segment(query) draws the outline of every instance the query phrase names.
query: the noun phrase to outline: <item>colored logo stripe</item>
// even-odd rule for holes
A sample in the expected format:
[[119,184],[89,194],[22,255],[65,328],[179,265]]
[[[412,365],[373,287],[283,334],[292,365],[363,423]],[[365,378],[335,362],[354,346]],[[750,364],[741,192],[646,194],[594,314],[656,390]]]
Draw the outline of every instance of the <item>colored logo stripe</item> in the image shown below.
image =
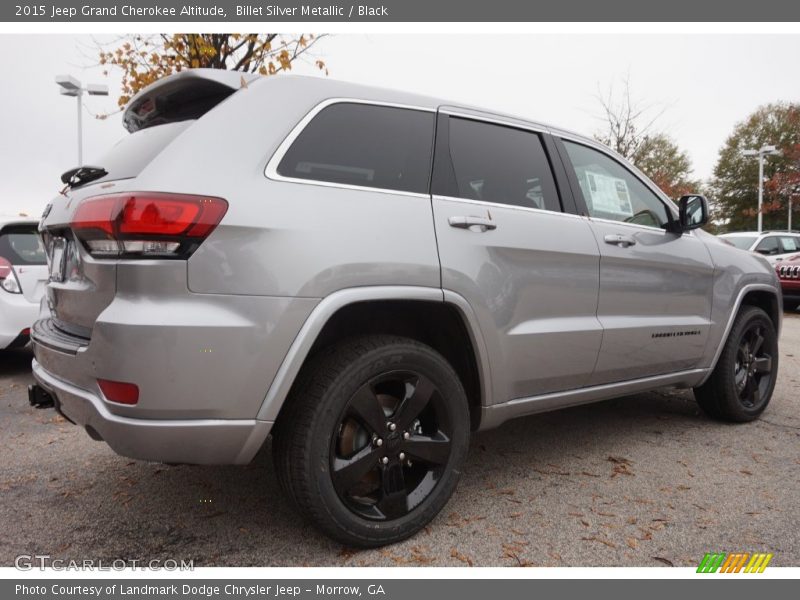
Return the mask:
[[722,573],[730,573],[739,572],[743,565],[750,555],[749,553],[733,553],[728,556],[720,571]]
[[726,556],[725,553],[706,553],[697,570],[698,573],[715,573],[722,563]]
[[753,555],[750,561],[744,571],[746,573],[763,573],[773,556],[773,553],[758,553]]
[[698,566],[696,572],[701,573],[738,573],[743,571],[745,573],[763,573],[767,566],[774,556],[772,553],[755,553],[751,555],[750,553],[706,553]]

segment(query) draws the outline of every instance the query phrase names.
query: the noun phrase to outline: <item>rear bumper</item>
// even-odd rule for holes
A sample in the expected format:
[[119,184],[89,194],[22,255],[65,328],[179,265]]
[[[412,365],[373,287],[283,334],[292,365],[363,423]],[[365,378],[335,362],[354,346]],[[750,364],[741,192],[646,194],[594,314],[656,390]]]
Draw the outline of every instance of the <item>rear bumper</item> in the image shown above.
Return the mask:
[[103,440],[117,453],[134,459],[172,463],[213,464],[246,464],[255,456],[270,430],[272,423],[253,419],[206,419],[172,420],[141,419],[118,416],[109,412],[102,399],[92,392],[77,387],[58,378],[44,369],[38,361],[33,360],[33,373],[36,381],[55,398],[57,408],[64,416],[77,425],[84,427],[93,438]]
[[[254,456],[272,426],[272,418],[257,418],[267,392],[291,344],[318,300],[305,298],[196,294],[186,288],[186,264],[179,261],[137,261],[118,267],[115,298],[94,320],[90,340],[67,333],[54,319],[40,319],[30,329],[35,358],[34,373],[41,386],[54,395],[65,416],[105,440],[116,452],[130,457],[155,461],[212,464],[245,463]],[[136,405],[127,405],[109,401],[98,386],[98,378],[135,384],[140,391]]]

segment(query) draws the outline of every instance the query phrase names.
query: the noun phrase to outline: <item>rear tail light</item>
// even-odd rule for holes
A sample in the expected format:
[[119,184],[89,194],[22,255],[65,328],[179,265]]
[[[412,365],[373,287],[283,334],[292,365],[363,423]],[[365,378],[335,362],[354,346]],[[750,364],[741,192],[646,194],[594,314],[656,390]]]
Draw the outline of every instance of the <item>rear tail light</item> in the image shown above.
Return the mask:
[[224,199],[180,194],[139,192],[90,198],[79,205],[72,220],[71,226],[77,238],[83,242],[90,254],[97,257],[138,257],[187,258],[217,226],[227,211],[228,205]]
[[105,397],[110,401],[122,404],[133,405],[137,404],[139,395],[139,390],[138,386],[134,384],[102,379],[98,379],[98,384]]
[[22,290],[19,282],[11,264],[7,259],[0,257],[0,285],[6,292],[19,294]]

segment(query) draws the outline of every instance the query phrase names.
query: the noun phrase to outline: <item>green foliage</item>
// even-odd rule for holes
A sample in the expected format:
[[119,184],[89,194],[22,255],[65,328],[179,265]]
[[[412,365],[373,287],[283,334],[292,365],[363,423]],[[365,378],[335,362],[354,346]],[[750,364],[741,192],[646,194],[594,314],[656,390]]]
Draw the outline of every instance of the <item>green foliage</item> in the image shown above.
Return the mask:
[[[737,125],[721,150],[710,187],[710,193],[715,209],[715,218],[723,220],[727,231],[754,230],[757,224],[758,157],[746,157],[741,154],[745,149],[758,149],[766,145],[775,145],[782,155],[765,157],[764,170],[765,182],[764,186],[763,229],[785,229],[787,225],[789,197],[793,195],[793,208],[800,208],[800,128],[800,104],[777,103],[763,106]],[[793,214],[793,226],[800,226],[799,211]]]

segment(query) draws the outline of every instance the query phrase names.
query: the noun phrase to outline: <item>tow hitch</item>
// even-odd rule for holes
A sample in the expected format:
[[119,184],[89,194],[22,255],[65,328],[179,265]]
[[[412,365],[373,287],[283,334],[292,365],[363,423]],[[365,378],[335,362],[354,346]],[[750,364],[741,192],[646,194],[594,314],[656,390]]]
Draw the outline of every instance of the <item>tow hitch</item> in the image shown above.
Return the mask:
[[31,406],[38,409],[50,408],[56,406],[53,397],[39,385],[28,385],[28,399]]

